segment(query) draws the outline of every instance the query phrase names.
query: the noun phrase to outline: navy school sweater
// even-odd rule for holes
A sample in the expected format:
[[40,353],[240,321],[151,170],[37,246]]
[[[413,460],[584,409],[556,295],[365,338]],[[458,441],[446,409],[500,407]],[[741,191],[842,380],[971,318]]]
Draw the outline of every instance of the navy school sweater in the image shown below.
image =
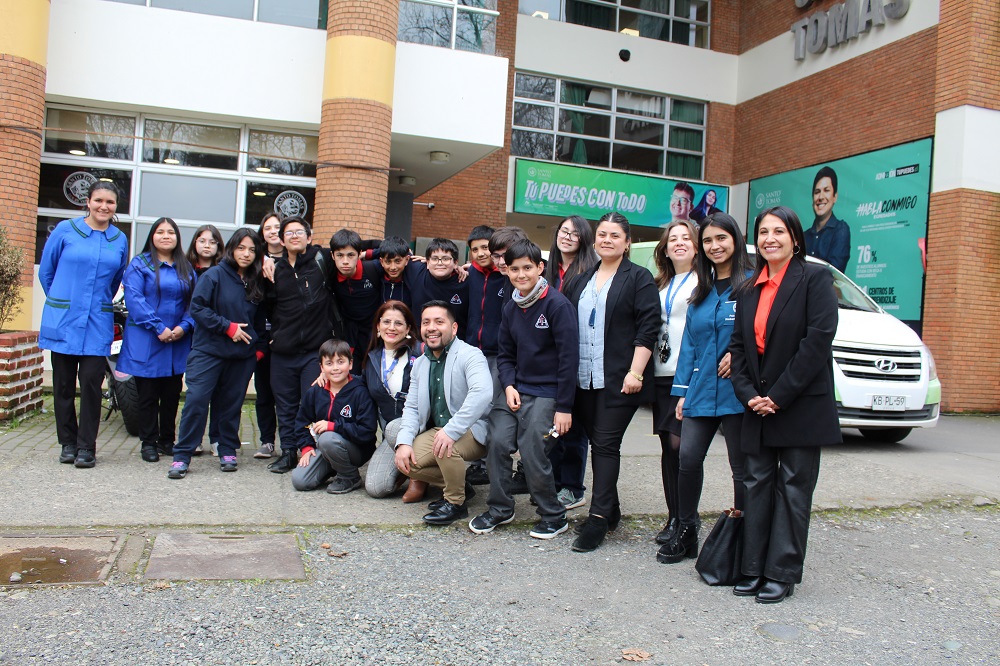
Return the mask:
[[[220,358],[239,359],[251,357],[266,350],[266,320],[263,309],[256,303],[247,300],[244,282],[235,269],[224,261],[218,265],[207,270],[198,278],[190,301],[190,313],[196,324],[192,342],[192,350],[201,351]],[[244,329],[251,337],[251,343],[234,343],[230,336],[230,328],[235,323],[249,324]]]
[[[353,376],[337,394],[332,394],[325,388],[315,385],[309,387],[301,399],[299,414],[299,421],[310,423],[322,420],[330,422],[328,430],[339,434],[352,443],[366,449],[374,451],[376,439],[377,417],[377,410],[365,383],[360,377]],[[301,446],[303,452],[312,449],[311,445]],[[299,441],[311,441],[311,436],[306,433],[306,438]]]
[[354,275],[349,277],[344,276],[334,269],[336,277],[331,286],[341,313],[345,320],[361,325],[366,332],[371,325],[374,315],[381,303],[380,285],[383,274],[381,266],[377,260],[359,261]]
[[504,388],[512,386],[521,393],[538,397],[552,398],[556,399],[556,411],[571,413],[575,395],[579,362],[579,335],[576,309],[564,295],[549,286],[538,301],[525,310],[512,300],[505,305],[499,331],[499,352],[497,359],[499,379]]
[[424,303],[434,300],[439,300],[447,302],[459,325],[458,337],[465,340],[465,333],[468,320],[469,289],[468,280],[460,283],[457,276],[453,274],[445,280],[437,280],[423,265],[417,262],[416,266],[421,266],[422,270],[418,268],[413,271],[413,310],[415,318],[419,324],[421,309]]
[[496,356],[498,352],[498,335],[504,305],[511,297],[513,291],[507,278],[494,268],[487,271],[473,262],[470,268],[467,280],[469,292],[469,310],[465,341],[474,346],[479,347],[486,356]]

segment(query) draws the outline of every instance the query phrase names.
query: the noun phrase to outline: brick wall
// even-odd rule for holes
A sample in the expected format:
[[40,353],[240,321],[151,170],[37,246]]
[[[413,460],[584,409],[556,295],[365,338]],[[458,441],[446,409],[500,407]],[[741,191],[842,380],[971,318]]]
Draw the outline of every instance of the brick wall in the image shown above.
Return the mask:
[[934,354],[942,386],[943,410],[1000,412],[1000,336],[995,335],[1000,311],[1000,272],[997,268],[997,259],[1000,255],[1000,194],[971,190],[953,190],[932,194],[930,200],[923,338]]
[[0,333],[0,420],[6,420],[42,408],[42,389],[43,355],[37,344],[37,333],[21,333]]
[[740,53],[741,25],[741,0],[711,0],[710,45],[711,49],[718,52],[730,54],[736,54]]
[[415,206],[413,212],[413,236],[465,239],[473,226],[485,224],[495,227],[504,226],[506,221],[506,201],[514,76],[514,64],[518,2],[514,0],[499,0],[498,7],[500,14],[497,26],[496,55],[509,59],[504,146],[432,189],[416,198],[420,202],[435,202],[433,211],[421,206]]
[[[24,250],[25,258],[34,258],[37,217],[37,201],[41,144],[40,130],[44,120],[44,95],[46,72],[43,66],[25,59],[0,53],[0,206],[9,241]],[[33,261],[27,259],[22,266],[22,286],[31,286],[33,278]],[[11,127],[35,128],[38,133],[11,129]]]
[[[734,182],[740,182],[833,159],[861,153],[933,135],[935,130],[935,78],[936,28],[930,28],[890,45],[743,103],[736,108],[736,134],[734,165]],[[903,63],[888,76],[884,64],[888,62]]]
[[964,105],[971,105],[1000,111],[1000,10],[1000,4],[995,0],[943,0],[941,4],[937,51],[937,91],[936,110],[941,111]]
[[704,174],[705,180],[712,183],[727,184],[732,184],[739,181],[734,180],[734,155],[736,135],[736,106],[713,102],[708,105],[706,133],[705,168]]
[[742,0],[740,20],[742,27],[739,44],[739,53],[743,53],[786,32],[790,32],[792,24],[818,11],[825,11],[844,0],[818,0],[806,9],[800,9],[795,6],[794,0]]

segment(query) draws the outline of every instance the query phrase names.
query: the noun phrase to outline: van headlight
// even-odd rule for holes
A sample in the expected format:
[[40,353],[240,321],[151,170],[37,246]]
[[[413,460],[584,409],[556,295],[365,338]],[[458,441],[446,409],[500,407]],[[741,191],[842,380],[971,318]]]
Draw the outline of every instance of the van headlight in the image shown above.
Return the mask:
[[933,356],[929,348],[925,345],[923,345],[923,350],[926,355],[928,363],[928,372],[929,380],[933,381],[933,380],[937,379],[937,374],[935,361]]

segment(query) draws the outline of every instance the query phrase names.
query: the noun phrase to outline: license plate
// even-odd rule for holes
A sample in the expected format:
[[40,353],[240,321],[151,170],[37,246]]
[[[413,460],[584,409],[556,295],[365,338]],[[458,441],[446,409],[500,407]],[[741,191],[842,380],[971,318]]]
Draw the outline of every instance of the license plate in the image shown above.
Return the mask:
[[906,407],[906,401],[905,396],[893,395],[874,395],[872,399],[872,409],[876,411],[905,411]]
[[111,348],[111,352],[110,350],[111,355],[115,355],[120,353],[122,346],[122,340],[116,340],[112,342]]

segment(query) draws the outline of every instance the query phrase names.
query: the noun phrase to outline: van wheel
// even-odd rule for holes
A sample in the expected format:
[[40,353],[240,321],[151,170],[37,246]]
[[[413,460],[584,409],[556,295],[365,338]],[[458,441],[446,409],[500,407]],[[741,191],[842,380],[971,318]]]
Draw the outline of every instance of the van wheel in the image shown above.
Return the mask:
[[894,428],[860,428],[861,435],[867,440],[888,443],[895,443],[899,442],[908,436],[913,428],[899,427]]

